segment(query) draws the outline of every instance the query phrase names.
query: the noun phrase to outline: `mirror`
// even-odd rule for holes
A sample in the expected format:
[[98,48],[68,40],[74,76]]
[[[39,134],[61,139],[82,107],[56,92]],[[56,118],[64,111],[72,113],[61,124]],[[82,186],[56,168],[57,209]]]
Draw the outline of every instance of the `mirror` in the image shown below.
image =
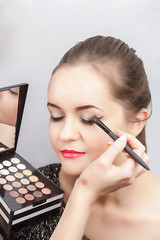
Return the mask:
[[15,138],[16,126],[17,118],[18,104],[20,88],[19,86],[15,86],[8,88],[0,89],[0,152],[1,152],[9,148],[13,148],[15,144]]

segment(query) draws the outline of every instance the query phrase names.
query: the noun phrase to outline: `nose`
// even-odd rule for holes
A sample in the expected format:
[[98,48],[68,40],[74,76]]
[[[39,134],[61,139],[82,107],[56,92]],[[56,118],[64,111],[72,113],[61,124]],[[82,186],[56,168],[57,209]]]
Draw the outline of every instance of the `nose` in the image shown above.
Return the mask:
[[74,122],[74,119],[70,118],[69,118],[67,119],[63,122],[63,125],[60,132],[60,136],[59,136],[61,140],[66,141],[74,141],[78,139],[80,135],[79,132],[78,126],[75,120]]

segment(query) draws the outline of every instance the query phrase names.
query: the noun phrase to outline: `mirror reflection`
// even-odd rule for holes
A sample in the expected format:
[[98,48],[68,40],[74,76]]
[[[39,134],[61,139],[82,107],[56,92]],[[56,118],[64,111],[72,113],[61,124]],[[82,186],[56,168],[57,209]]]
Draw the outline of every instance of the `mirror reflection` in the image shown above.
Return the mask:
[[15,135],[16,126],[17,116],[18,105],[19,93],[19,87],[13,87],[3,91],[0,91],[0,151],[2,151],[9,148],[13,148],[14,147]]

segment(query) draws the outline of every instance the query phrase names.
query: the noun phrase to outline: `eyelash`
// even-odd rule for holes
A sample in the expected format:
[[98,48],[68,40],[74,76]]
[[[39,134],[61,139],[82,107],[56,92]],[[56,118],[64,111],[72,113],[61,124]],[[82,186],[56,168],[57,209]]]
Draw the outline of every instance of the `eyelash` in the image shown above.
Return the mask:
[[51,116],[51,119],[53,122],[57,122],[63,119],[65,117],[59,117],[53,118],[55,117]]
[[13,95],[18,95],[18,93],[10,89],[10,93]]
[[81,119],[82,123],[86,125],[90,125],[90,127],[93,123],[94,125],[94,122],[90,120],[86,120],[82,118]]
[[[90,120],[86,120],[82,118],[80,118],[81,122],[86,125],[90,125],[90,126],[94,124],[94,122]],[[55,117],[51,116],[51,120],[54,122],[57,122],[63,119],[65,118],[63,117],[59,117],[53,118]],[[99,118],[100,119],[103,117]]]

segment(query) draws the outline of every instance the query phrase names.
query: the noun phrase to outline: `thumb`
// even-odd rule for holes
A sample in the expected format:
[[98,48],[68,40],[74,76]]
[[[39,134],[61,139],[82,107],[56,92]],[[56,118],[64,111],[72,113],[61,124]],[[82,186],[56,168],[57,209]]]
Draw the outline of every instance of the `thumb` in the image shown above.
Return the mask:
[[125,135],[122,135],[122,136],[112,143],[112,144],[107,151],[106,151],[101,155],[100,159],[103,163],[104,160],[106,162],[107,160],[107,163],[113,163],[113,162],[119,153],[122,152],[122,151],[125,147],[126,146],[127,138]]

